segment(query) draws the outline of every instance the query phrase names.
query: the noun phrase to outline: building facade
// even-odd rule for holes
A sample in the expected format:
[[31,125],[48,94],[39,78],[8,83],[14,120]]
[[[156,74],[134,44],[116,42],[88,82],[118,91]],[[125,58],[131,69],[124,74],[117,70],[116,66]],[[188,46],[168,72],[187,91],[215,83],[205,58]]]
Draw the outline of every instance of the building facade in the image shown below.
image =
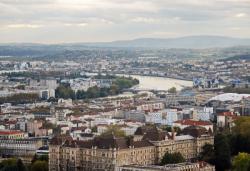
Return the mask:
[[105,137],[96,137],[95,139],[87,141],[80,141],[74,140],[70,137],[66,136],[54,137],[50,143],[49,152],[49,167],[50,171],[65,171],[69,170],[76,171],[115,171],[119,165],[120,166],[135,164],[140,165],[151,165],[159,163],[161,159],[166,152],[172,153],[179,152],[188,160],[196,158],[201,150],[206,143],[213,144],[214,138],[211,134],[207,133],[204,129],[200,127],[196,129],[192,128],[184,130],[184,134],[190,133],[190,135],[175,136],[174,133],[170,134],[155,127],[148,127],[147,126],[138,128],[133,138],[118,138],[113,135]]
[[24,139],[0,139],[0,156],[4,158],[7,157],[16,157],[21,158],[24,163],[30,163],[36,153],[36,150],[43,146],[43,141],[38,139],[28,138]]

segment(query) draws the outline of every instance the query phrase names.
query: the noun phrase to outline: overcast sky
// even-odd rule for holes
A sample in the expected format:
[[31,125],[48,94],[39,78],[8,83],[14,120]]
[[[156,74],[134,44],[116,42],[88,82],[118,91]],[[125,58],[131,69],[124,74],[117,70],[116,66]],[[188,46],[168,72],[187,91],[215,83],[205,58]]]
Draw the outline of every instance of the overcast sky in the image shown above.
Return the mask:
[[103,41],[124,40],[149,37],[160,38],[178,37],[192,35],[216,35],[247,38],[250,38],[250,0],[0,0],[0,43],[13,42],[28,42],[51,43],[74,42],[92,42]]

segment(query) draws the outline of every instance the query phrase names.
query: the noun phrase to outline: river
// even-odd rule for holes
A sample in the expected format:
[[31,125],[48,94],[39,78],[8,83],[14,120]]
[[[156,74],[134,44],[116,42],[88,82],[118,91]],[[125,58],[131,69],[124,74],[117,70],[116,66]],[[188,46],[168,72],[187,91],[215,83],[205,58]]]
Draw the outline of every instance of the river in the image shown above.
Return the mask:
[[130,76],[139,80],[140,82],[140,84],[134,89],[145,90],[149,89],[162,90],[167,90],[173,87],[174,87],[178,90],[180,90],[185,87],[190,87],[193,85],[192,81],[181,80],[177,79],[161,77],[149,76],[148,76],[130,75]]
[[[133,75],[119,74],[115,74],[119,76],[123,76],[127,77],[130,76],[139,80],[140,84],[135,87],[134,88],[134,89],[139,90],[153,90],[151,89],[158,90],[168,90],[173,87],[175,87],[178,91],[185,87],[192,87],[193,83],[192,81],[180,80],[181,79],[168,78],[164,77],[148,76]],[[97,73],[88,73],[88,75],[97,75]]]

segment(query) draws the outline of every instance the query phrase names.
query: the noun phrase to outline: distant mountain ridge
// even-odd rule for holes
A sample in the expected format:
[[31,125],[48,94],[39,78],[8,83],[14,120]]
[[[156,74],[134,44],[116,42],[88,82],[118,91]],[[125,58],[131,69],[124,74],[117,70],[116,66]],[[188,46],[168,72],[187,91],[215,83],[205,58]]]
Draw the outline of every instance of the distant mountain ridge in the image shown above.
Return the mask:
[[109,42],[98,43],[79,43],[86,46],[107,47],[129,47],[140,48],[138,47],[147,48],[188,48],[192,49],[209,48],[219,48],[223,47],[240,46],[250,46],[250,39],[234,38],[230,37],[218,36],[186,36],[188,37],[172,38],[143,38],[131,40],[125,40]]
[[73,58],[85,56],[91,57],[100,56],[99,51],[102,50],[102,55],[111,56],[122,56],[133,57],[137,55],[142,54],[146,51],[154,54],[158,56],[178,56],[179,58],[183,57],[187,58],[189,56],[197,57],[203,56],[202,52],[209,56],[209,54],[212,58],[216,56],[222,58],[232,57],[237,55],[241,55],[250,54],[250,39],[233,38],[229,37],[217,36],[188,36],[190,37],[172,38],[163,39],[153,38],[145,38],[130,40],[107,42],[87,43],[72,43],[50,44],[28,43],[10,43],[0,44],[0,57],[47,57],[48,59],[57,58]]
[[243,60],[250,61],[250,53],[248,54],[237,55],[235,56],[223,59],[220,61],[226,61],[239,60]]

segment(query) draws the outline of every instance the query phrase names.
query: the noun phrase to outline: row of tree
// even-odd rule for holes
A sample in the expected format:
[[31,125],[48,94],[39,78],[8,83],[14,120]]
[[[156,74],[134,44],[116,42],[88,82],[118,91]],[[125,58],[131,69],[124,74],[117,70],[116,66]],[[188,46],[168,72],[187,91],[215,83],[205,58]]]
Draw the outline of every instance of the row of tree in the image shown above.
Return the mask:
[[57,88],[55,92],[56,94],[56,98],[62,98],[81,99],[86,99],[93,98],[106,97],[110,95],[116,95],[120,93],[121,93],[121,91],[127,88],[130,88],[135,85],[139,84],[139,81],[130,77],[129,78],[125,77],[116,77],[113,81],[111,86],[109,87],[103,87],[101,88],[96,86],[88,88],[88,90],[87,91],[81,90],[76,91],[78,92],[74,92],[71,88],[69,84],[62,84]]
[[214,145],[214,146],[210,144],[207,144],[203,146],[203,150],[200,154],[199,159],[207,162],[213,165],[215,165],[216,169],[216,170],[220,170],[223,171],[231,168],[231,152],[228,137],[222,134],[218,134],[215,136]]
[[[250,149],[250,117],[240,117],[235,121],[235,125],[233,128],[232,132],[228,133],[229,132],[218,133],[215,137],[214,146],[212,145],[207,144],[203,147],[203,151],[200,155],[200,159],[205,161],[216,166],[216,170],[225,170],[232,169],[236,171],[242,171],[239,168],[243,167],[242,165],[237,163],[242,160],[244,161],[249,157]],[[246,167],[244,164],[244,167],[250,169],[246,163]]]
[[46,156],[42,156],[38,157],[35,155],[31,163],[32,164],[27,165],[23,164],[22,160],[21,159],[13,158],[8,159],[4,160],[0,163],[0,170],[3,171],[48,171],[48,157]]
[[0,104],[7,103],[17,104],[32,103],[39,100],[39,95],[35,93],[18,93],[20,94],[15,94],[11,96],[3,97],[0,98]]
[[238,87],[228,86],[223,89],[223,92],[228,93],[233,93],[246,94],[250,94],[250,86],[249,88],[247,84],[245,87]]

